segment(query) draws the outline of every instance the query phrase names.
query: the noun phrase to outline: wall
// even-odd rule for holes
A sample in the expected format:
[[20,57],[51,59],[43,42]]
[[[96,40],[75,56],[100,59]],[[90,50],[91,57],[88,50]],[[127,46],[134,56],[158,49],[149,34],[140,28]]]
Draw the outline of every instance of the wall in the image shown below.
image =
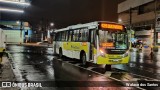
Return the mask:
[[3,31],[7,37],[6,38],[6,42],[9,43],[18,43],[23,42],[24,36],[23,38],[24,35],[24,31],[22,34],[22,37],[20,37],[21,33],[20,35],[21,31],[19,30],[3,30]]
[[141,5],[154,1],[155,0],[127,0],[119,4],[118,5],[118,13],[120,13],[130,9],[130,8],[134,8]]

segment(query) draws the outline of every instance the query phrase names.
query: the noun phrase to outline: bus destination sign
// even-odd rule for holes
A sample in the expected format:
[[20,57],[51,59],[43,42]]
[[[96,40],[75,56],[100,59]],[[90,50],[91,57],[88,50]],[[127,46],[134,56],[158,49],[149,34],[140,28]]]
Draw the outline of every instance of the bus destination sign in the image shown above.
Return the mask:
[[100,26],[102,28],[109,29],[122,30],[123,30],[123,25],[114,24],[106,23],[101,23]]

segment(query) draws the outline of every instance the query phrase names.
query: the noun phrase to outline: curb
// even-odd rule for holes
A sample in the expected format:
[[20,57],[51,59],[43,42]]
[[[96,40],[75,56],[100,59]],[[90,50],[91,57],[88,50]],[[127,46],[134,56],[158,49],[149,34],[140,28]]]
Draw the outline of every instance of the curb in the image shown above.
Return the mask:
[[[13,63],[12,59],[13,61],[11,54],[8,52],[7,51],[8,57],[9,58],[7,58],[9,62],[10,67],[11,65],[11,70],[13,74],[13,81],[16,81],[16,76],[13,70],[14,69],[16,68],[14,67],[12,61]],[[21,88],[19,87],[15,87],[18,89],[16,90],[21,90]]]

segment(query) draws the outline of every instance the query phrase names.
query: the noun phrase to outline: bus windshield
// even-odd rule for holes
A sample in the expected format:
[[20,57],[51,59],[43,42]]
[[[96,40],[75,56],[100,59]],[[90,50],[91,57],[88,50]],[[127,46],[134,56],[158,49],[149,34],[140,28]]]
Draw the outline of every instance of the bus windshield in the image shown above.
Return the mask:
[[99,30],[99,40],[100,42],[99,43],[101,48],[112,49],[127,49],[128,45],[128,41],[127,43],[128,38],[126,33],[124,32],[113,32],[105,30]]

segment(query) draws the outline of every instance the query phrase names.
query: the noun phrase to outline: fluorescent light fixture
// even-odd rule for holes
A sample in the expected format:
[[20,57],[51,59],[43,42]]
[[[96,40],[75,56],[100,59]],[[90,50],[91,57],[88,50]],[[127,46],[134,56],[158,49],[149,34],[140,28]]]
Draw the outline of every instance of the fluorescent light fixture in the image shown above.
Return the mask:
[[0,11],[7,11],[5,12],[9,11],[7,12],[13,12],[24,13],[24,11],[22,10],[14,9],[4,8],[0,8]]
[[21,5],[25,5],[29,6],[31,4],[29,3],[21,2],[13,1],[9,0],[11,1],[7,0],[0,0],[0,2],[6,3],[17,4]]

